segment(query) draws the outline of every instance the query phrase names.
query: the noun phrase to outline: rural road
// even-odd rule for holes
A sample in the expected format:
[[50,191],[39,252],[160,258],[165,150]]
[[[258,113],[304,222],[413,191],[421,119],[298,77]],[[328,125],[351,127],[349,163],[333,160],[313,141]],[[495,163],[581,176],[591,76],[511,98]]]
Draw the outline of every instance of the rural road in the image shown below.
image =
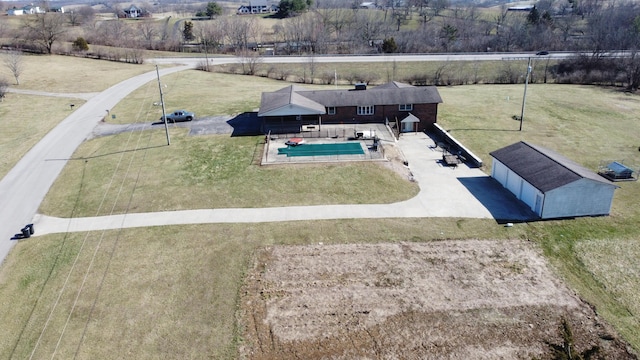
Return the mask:
[[[127,95],[142,85],[156,78],[158,74],[155,71],[136,76],[113,86],[97,95],[91,96],[88,101],[77,109],[44,137],[28,152],[0,182],[0,262],[4,259],[15,242],[11,238],[26,224],[31,222],[41,202],[75,150],[91,133],[93,129],[106,114],[113,107]],[[160,75],[166,75],[171,73],[188,69],[190,66],[180,66],[161,70]]]
[[[110,109],[131,92],[146,83],[156,78],[156,72],[152,71],[129,79],[117,84],[98,94],[78,95],[80,97],[89,98],[87,102],[78,108],[37,143],[0,182],[0,263],[4,259],[16,241],[10,240],[25,225],[32,222],[41,202],[75,150],[92,132],[94,128]],[[313,58],[319,62],[371,62],[396,61],[474,61],[504,59],[505,57],[520,58],[533,55],[529,54],[469,54],[435,55],[349,56],[320,56]],[[204,58],[158,58],[150,61],[159,64],[182,64],[178,66],[160,70],[161,76],[195,67]],[[276,217],[270,221],[301,220],[300,214],[307,214],[314,209],[284,208],[279,213],[268,210]],[[339,217],[353,218],[359,208],[370,207],[375,210],[378,205],[356,206],[329,209]],[[299,63],[309,61],[309,57],[265,57],[263,63]],[[209,58],[211,64],[233,63],[239,60],[232,57]],[[229,219],[235,221],[251,214],[265,212],[258,209],[251,209]],[[180,216],[187,223],[200,220],[199,216],[209,216],[200,211],[190,220]],[[402,206],[412,206],[421,199],[405,201]],[[417,216],[413,213],[396,212],[393,216]],[[220,216],[226,217],[231,216],[236,211],[230,209]],[[145,218],[144,214],[135,215],[129,214],[127,218]],[[371,217],[370,211],[366,210],[360,217]],[[124,224],[123,220],[115,219],[115,224]],[[97,229],[102,228],[94,222]],[[41,95],[52,95],[47,92]],[[487,217],[494,215],[487,213]],[[428,213],[418,212],[423,215]]]

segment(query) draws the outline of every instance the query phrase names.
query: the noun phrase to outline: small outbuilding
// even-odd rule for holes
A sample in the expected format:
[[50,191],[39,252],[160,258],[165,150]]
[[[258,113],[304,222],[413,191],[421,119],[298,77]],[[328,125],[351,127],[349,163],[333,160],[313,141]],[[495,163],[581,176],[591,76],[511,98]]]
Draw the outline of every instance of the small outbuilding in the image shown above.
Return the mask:
[[493,157],[492,168],[492,177],[533,210],[540,218],[546,219],[609,215],[611,208],[615,189],[619,188],[614,183],[606,179],[559,154],[543,147],[524,142],[519,142],[489,153]]

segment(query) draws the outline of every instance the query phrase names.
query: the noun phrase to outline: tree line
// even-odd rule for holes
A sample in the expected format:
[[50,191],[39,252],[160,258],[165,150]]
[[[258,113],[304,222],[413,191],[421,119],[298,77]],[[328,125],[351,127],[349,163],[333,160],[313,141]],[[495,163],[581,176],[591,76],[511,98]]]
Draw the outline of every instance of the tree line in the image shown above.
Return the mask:
[[[560,51],[585,51],[587,55],[563,62],[555,69],[559,82],[624,83],[631,89],[637,89],[640,84],[640,56],[636,53],[640,45],[640,6],[632,2],[602,2],[595,0],[540,0],[529,11],[512,11],[505,5],[490,10],[475,5],[449,4],[447,0],[427,0],[389,1],[374,9],[361,8],[357,2],[345,7],[344,1],[328,0],[314,4],[309,0],[288,1],[292,4],[286,18],[279,20],[268,29],[257,15],[224,15],[222,7],[213,2],[197,7],[183,8],[186,17],[176,21],[170,17],[163,19],[145,18],[133,21],[126,19],[95,20],[93,10],[87,6],[69,14],[49,13],[26,16],[20,31],[11,32],[10,46],[51,53],[56,50],[61,53],[84,52],[93,56],[123,58],[138,63],[143,56],[141,50],[186,51],[245,54],[249,51],[260,52],[267,48],[274,55],[291,55],[462,52]],[[630,50],[629,57],[613,59],[604,56],[610,50]],[[114,14],[120,9],[113,7]],[[149,12],[160,10],[151,8]]]

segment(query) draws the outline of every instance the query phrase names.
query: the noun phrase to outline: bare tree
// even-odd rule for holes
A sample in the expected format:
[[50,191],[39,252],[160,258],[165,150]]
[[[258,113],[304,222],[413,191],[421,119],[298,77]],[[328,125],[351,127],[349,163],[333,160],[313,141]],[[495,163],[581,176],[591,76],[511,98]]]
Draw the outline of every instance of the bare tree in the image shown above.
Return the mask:
[[238,52],[248,47],[250,38],[256,39],[258,35],[259,29],[257,22],[253,17],[232,17],[230,18],[225,18],[223,25],[226,33],[226,37],[232,45]]
[[4,62],[7,67],[11,72],[15,79],[16,85],[20,85],[19,79],[24,69],[24,58],[22,53],[18,51],[12,51],[7,53],[4,58]]
[[640,53],[635,47],[629,51],[629,54],[621,59],[620,64],[621,71],[624,75],[626,79],[626,86],[627,90],[632,91],[637,91],[640,87]]
[[50,13],[37,14],[33,17],[26,17],[23,24],[28,34],[28,39],[44,49],[46,53],[51,54],[54,43],[59,40],[62,35],[66,32],[65,24],[66,20],[62,13]]
[[69,20],[69,24],[72,26],[76,26],[80,25],[82,21],[82,17],[81,16],[77,11],[72,10],[67,13],[67,15]]
[[97,37],[93,42],[104,44],[102,45],[121,47],[124,43],[129,41],[129,36],[130,30],[127,26],[125,21],[121,20],[111,20],[102,22],[97,30]]
[[262,58],[258,52],[245,49],[237,51],[236,55],[242,67],[243,74],[248,75],[252,75],[256,74],[259,66],[262,62]]
[[205,62],[203,68],[204,71],[209,71],[209,63],[208,54],[218,48],[223,43],[224,35],[223,29],[219,26],[221,23],[217,21],[209,21],[205,22],[201,22],[197,23],[194,32],[196,36],[203,48],[205,55]]
[[144,20],[138,24],[137,28],[143,39],[148,50],[154,50],[154,41],[159,37],[160,31],[157,23],[151,20]]
[[86,5],[81,7],[76,11],[72,11],[75,13],[79,14],[81,19],[81,23],[88,23],[92,22],[95,16],[95,10],[90,6]]

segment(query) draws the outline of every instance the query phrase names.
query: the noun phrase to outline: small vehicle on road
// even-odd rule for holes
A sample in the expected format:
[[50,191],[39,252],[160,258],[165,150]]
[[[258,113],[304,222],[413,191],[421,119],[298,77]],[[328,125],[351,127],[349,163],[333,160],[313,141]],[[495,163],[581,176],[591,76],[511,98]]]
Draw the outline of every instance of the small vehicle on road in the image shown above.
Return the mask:
[[547,51],[539,51],[535,54],[538,56],[550,55],[549,54],[549,52]]
[[[195,113],[184,110],[177,110],[173,112],[166,114],[166,121],[172,123],[177,122],[188,121],[192,121],[195,117]],[[164,118],[161,116],[159,120],[164,123]]]

